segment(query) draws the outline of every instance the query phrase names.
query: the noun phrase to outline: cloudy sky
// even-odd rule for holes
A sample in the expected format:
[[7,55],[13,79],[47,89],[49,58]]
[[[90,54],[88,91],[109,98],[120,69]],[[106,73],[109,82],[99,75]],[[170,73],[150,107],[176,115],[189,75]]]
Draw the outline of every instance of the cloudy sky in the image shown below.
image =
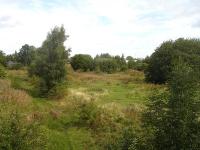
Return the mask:
[[159,46],[164,40],[175,39],[180,37],[191,38],[189,37],[199,38],[200,34],[200,0],[0,0],[0,49],[8,54],[20,49],[21,46],[26,43],[37,47],[41,46],[42,41],[45,40],[47,34],[54,26],[63,24],[66,30],[66,33],[70,36],[65,45],[72,48],[72,54],[81,53],[87,53],[94,56],[98,53],[108,52],[114,55],[119,54],[131,55],[135,57],[144,57],[151,54],[157,46]]

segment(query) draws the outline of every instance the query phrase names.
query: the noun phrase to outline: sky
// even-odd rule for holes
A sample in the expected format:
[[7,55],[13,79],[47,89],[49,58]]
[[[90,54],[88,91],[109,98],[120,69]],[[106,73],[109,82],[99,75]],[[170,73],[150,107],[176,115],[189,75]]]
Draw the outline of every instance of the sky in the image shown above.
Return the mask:
[[0,0],[0,49],[9,54],[19,51],[22,45],[27,44],[39,47],[45,39],[47,34],[53,27],[57,26],[64,25],[66,32],[69,37],[65,43],[65,46],[72,48],[72,55],[80,53],[94,56],[101,53],[109,53],[113,55],[119,55],[123,54],[126,56],[130,55],[134,57],[141,58],[152,54],[157,47],[164,41],[169,40],[174,40],[181,37],[188,38],[199,38],[200,34],[200,0]]

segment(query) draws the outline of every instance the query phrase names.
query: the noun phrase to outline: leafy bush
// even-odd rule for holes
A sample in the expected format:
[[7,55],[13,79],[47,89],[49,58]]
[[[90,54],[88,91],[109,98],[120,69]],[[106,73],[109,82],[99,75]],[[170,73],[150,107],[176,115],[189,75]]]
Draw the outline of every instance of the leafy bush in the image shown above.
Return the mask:
[[119,140],[119,144],[118,144],[121,150],[137,150],[139,146],[139,139],[138,134],[135,128],[136,127],[129,126],[131,127],[125,127],[123,130],[121,138]]
[[6,76],[6,72],[4,67],[1,65],[0,66],[0,78],[4,78]]
[[16,110],[14,111],[10,111],[2,110],[2,107],[0,113],[1,111],[0,120],[1,118],[0,127],[0,149],[9,150],[33,150],[31,149],[37,150],[46,149],[46,141],[45,130],[40,127],[37,123],[31,122],[27,122],[27,120],[22,118],[21,114],[19,114]]
[[161,93],[158,92],[153,95],[150,100],[151,100],[147,110],[144,116],[144,125],[148,131],[149,129],[152,136],[148,140],[155,150],[184,149],[192,150],[196,150],[200,145],[200,133],[199,114],[200,110],[199,89],[199,74],[192,69],[187,65],[180,63],[174,67],[172,72],[168,86],[168,91]]
[[94,128],[92,129],[96,128],[94,127],[95,123],[95,120],[98,114],[98,108],[93,102],[89,102],[85,101],[86,102],[81,102],[77,109],[78,111],[75,118],[75,122],[77,125],[86,126],[90,128]]
[[64,97],[64,93],[66,93],[66,89],[67,83],[65,82],[61,83],[60,83],[53,87],[48,93],[48,97],[51,99],[60,99]]
[[93,71],[94,69],[94,62],[93,58],[89,55],[82,54],[78,54],[72,57],[70,62],[72,67],[76,72],[76,70],[89,71]]

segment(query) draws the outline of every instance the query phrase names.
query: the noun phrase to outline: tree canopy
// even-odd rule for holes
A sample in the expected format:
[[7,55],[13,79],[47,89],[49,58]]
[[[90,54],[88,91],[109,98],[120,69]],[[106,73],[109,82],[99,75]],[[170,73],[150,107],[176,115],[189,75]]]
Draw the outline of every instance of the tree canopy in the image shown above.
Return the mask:
[[93,71],[94,69],[94,62],[93,58],[89,55],[83,54],[78,54],[72,57],[70,62],[73,69],[76,70],[89,71]]
[[169,76],[172,70],[172,65],[174,61],[178,58],[182,59],[189,64],[193,68],[200,69],[200,40],[196,39],[185,39],[181,38],[174,41],[167,41],[161,44],[161,46],[157,48],[153,54],[152,54],[148,60],[148,66],[146,70],[145,71],[145,75],[146,79],[148,82],[157,83],[165,83],[169,78]]
[[19,62],[25,66],[30,65],[35,56],[35,52],[36,48],[34,46],[30,46],[27,44],[26,44],[22,46],[19,52],[18,54],[17,52],[17,58],[18,62]]

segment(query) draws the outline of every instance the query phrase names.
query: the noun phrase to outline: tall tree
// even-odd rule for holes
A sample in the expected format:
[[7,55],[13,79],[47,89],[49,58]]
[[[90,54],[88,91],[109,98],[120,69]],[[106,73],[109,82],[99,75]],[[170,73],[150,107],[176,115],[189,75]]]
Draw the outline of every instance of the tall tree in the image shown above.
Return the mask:
[[65,63],[66,61],[66,55],[64,43],[67,38],[65,34],[65,30],[63,26],[59,27],[55,27],[50,33],[49,32],[46,39],[43,43],[41,48],[39,48],[37,54],[38,56],[35,61],[31,66],[30,72],[40,77],[41,79],[41,92],[45,94],[59,83],[60,83],[64,80],[66,73]]

